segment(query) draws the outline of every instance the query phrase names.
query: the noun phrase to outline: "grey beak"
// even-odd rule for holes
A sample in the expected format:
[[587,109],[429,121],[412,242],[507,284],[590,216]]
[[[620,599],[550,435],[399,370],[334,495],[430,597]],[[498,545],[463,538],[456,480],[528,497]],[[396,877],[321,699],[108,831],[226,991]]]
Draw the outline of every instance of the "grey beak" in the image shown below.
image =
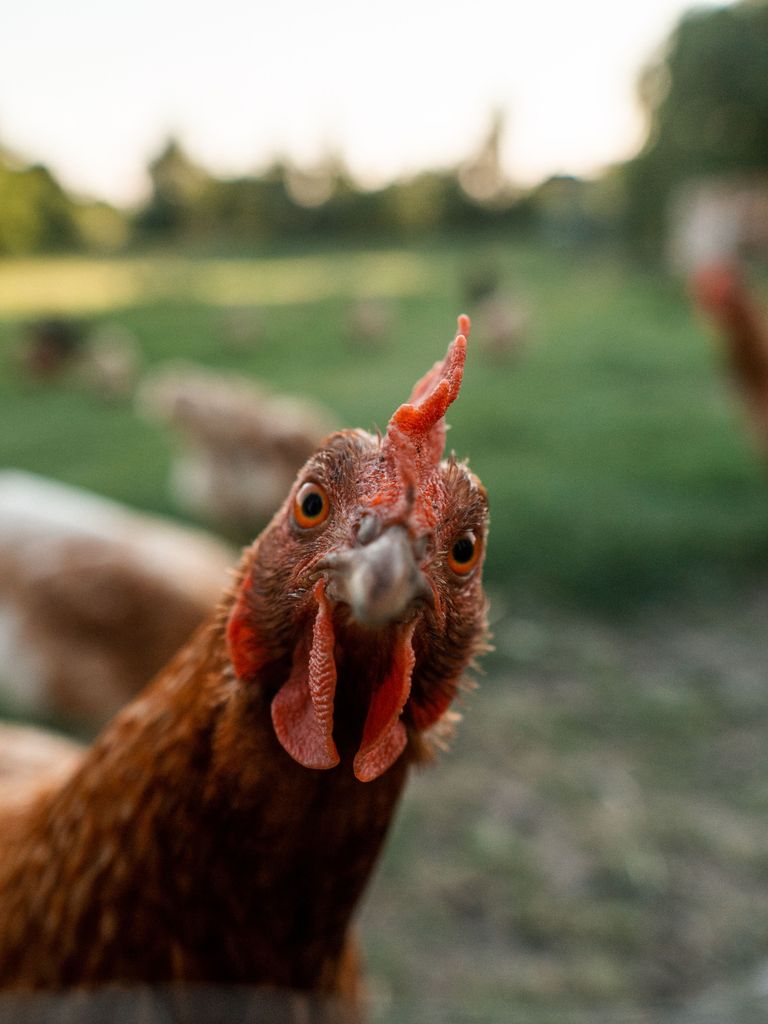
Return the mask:
[[317,567],[328,572],[328,595],[334,600],[348,603],[354,617],[359,623],[370,626],[381,626],[398,619],[417,598],[434,603],[432,590],[416,562],[412,544],[406,531],[400,526],[391,526],[371,543],[328,555]]

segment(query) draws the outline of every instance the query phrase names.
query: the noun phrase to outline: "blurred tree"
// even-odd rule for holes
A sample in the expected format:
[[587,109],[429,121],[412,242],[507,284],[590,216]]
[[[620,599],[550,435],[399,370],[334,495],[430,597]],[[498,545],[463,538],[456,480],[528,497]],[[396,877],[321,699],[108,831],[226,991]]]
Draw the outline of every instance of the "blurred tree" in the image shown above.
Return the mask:
[[470,198],[480,203],[507,205],[512,193],[511,187],[502,163],[501,152],[503,138],[506,128],[506,119],[503,110],[497,110],[492,114],[490,127],[477,152],[470,157],[459,169],[459,179],[463,189]]
[[131,228],[128,215],[103,201],[80,201],[75,205],[74,216],[81,241],[85,249],[103,252],[115,252],[124,248],[130,240]]
[[409,236],[431,232],[445,225],[453,180],[452,176],[435,172],[424,172],[405,182],[396,183],[384,192],[382,213],[384,221],[399,234]]
[[177,139],[169,138],[160,153],[150,163],[148,169],[152,187],[150,199],[137,218],[138,226],[150,233],[165,236],[177,236],[189,232],[200,218],[200,213],[212,192],[212,180],[209,174],[189,157]]
[[24,254],[56,249],[64,249],[76,246],[80,240],[76,221],[74,203],[45,166],[19,167],[12,161],[0,163],[0,254]]
[[22,158],[0,144],[0,255],[24,255],[50,251],[80,248],[111,250],[122,247],[129,238],[129,221],[127,215],[104,202],[76,199],[67,192],[44,165],[27,166]]
[[627,225],[634,241],[644,248],[658,248],[664,233],[666,206],[676,186],[693,177],[749,172],[768,172],[768,2],[764,0],[745,0],[725,8],[694,10],[683,17],[658,59],[644,71],[638,88],[648,121],[648,138],[640,154],[626,165],[624,176],[627,204]]
[[[411,237],[443,231],[471,230],[485,226],[520,227],[518,196],[509,188],[500,165],[499,146],[503,124],[496,116],[478,153],[460,169],[427,171],[376,190],[364,190],[353,178],[340,155],[332,152],[314,167],[300,168],[289,160],[277,160],[263,172],[226,180],[214,177],[191,160],[177,140],[170,139],[148,168],[152,184],[150,199],[136,217],[136,225],[148,235],[170,241],[193,237],[204,243],[264,244],[277,239]],[[461,180],[462,172],[475,184],[474,195]]]

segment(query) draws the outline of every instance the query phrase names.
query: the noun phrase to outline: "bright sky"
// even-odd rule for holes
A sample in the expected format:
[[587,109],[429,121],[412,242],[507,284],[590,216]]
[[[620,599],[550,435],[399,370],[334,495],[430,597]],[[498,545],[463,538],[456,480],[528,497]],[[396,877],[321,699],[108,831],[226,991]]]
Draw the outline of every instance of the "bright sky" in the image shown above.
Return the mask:
[[356,174],[373,183],[429,166],[448,165],[467,155],[485,135],[494,106],[507,113],[504,163],[517,182],[528,183],[555,172],[589,173],[630,154],[643,138],[643,123],[633,95],[637,73],[691,3],[684,0],[528,0],[464,0],[451,4],[449,0],[219,0],[214,4],[183,0],[27,0],[6,4],[0,22],[0,142],[31,159],[47,162],[69,187],[117,201],[135,200],[146,186],[143,167],[170,132],[178,134],[194,156],[219,173],[239,173],[260,167],[278,152],[308,162],[335,148],[341,151]]

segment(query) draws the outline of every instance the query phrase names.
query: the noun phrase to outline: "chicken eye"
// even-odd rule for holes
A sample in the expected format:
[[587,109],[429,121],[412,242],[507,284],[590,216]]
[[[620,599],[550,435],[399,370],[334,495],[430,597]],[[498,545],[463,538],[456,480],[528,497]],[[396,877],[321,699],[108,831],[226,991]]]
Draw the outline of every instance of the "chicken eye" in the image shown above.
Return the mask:
[[453,572],[461,576],[465,576],[471,572],[478,562],[481,550],[481,543],[472,531],[466,531],[455,538],[448,556],[448,563]]
[[298,525],[303,528],[314,527],[321,524],[327,519],[330,509],[328,496],[324,488],[317,483],[307,482],[297,492],[294,503],[294,518]]

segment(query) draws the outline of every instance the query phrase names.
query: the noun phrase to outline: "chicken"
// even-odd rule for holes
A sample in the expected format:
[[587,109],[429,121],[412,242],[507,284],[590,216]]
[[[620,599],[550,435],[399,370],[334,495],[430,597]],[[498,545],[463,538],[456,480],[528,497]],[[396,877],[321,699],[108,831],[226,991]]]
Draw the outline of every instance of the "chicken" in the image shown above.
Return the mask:
[[139,376],[141,364],[140,346],[137,339],[129,329],[118,323],[105,323],[94,328],[87,337],[86,348],[77,370],[76,377],[87,391],[107,401],[117,401],[130,398],[135,390]]
[[43,381],[66,381],[78,384],[90,393],[109,401],[125,399],[131,395],[136,384],[141,361],[138,341],[127,328],[119,324],[102,324],[88,331],[81,325],[73,321],[53,318],[33,322],[26,327],[17,355],[19,366],[28,378]]
[[751,428],[756,441],[764,455],[768,457],[768,328],[764,316],[749,292],[740,273],[730,264],[716,263],[699,270],[692,279],[692,290],[696,302],[714,321],[724,338],[730,369],[746,405]]
[[351,304],[346,317],[345,332],[348,345],[353,350],[373,352],[385,348],[395,321],[394,310],[390,304],[382,300],[368,298],[358,300]]
[[477,316],[480,320],[482,332],[482,349],[488,360],[498,363],[508,362],[518,357],[523,350],[530,331],[531,315],[522,303],[511,296],[500,291],[485,298],[477,307]]
[[15,705],[26,713],[47,714],[96,730],[129,701],[215,608],[234,556],[229,547],[200,531],[130,510],[99,496],[27,473],[0,471],[0,684]]
[[53,784],[65,778],[72,771],[82,754],[81,748],[72,741],[29,727],[0,723],[0,810],[6,813],[14,805],[21,807],[28,801],[35,798],[43,786]]
[[173,362],[160,367],[144,379],[137,397],[140,411],[150,419],[170,426],[180,437],[181,449],[173,461],[171,487],[173,494],[181,508],[238,536],[252,537],[254,526],[264,526],[281,502],[297,471],[322,438],[332,430],[334,418],[328,411],[305,398],[274,394],[261,384],[236,374],[216,373],[193,364]]
[[257,349],[264,340],[265,328],[263,313],[259,308],[251,306],[233,306],[223,311],[219,326],[219,335],[222,346],[236,352],[244,352]]
[[3,816],[0,832],[0,988],[27,989],[96,986],[111,982],[246,984],[354,999],[358,990],[357,958],[349,932],[350,920],[382,845],[410,765],[429,758],[457,717],[451,708],[466,669],[484,645],[487,611],[480,578],[487,536],[487,499],[482,485],[455,456],[443,461],[446,410],[459,394],[469,323],[463,316],[446,356],[416,384],[409,401],[396,410],[383,437],[352,429],[330,435],[300,471],[283,506],[244,555],[235,580],[213,616],[144,691],[116,717],[67,775]]
[[500,363],[509,362],[519,356],[528,340],[531,324],[531,313],[526,303],[514,294],[503,280],[498,269],[491,266],[476,265],[465,275],[464,284],[465,299],[472,309],[476,344],[489,361]]
[[42,380],[52,380],[61,377],[81,356],[84,343],[84,331],[81,325],[69,320],[53,318],[32,322],[26,326],[16,356],[19,366],[30,378]]

